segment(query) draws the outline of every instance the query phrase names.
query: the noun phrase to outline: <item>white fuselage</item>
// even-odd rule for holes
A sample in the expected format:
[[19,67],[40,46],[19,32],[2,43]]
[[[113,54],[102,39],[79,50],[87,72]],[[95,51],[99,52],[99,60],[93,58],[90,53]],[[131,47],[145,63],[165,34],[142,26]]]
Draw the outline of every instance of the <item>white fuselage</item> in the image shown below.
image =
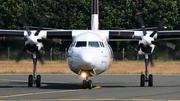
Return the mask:
[[77,74],[81,72],[79,71],[93,71],[93,73],[97,75],[109,69],[113,56],[112,51],[110,47],[107,42],[108,41],[103,40],[100,36],[94,33],[86,32],[88,33],[83,33],[77,36],[73,41],[68,51],[68,64],[70,68],[73,72]]

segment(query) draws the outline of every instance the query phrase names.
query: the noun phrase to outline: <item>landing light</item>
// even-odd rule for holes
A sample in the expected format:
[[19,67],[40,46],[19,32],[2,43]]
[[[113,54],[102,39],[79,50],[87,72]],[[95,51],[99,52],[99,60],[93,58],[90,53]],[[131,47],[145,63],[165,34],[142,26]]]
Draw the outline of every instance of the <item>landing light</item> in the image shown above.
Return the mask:
[[86,78],[87,76],[88,75],[84,72],[82,72],[81,75],[82,78]]

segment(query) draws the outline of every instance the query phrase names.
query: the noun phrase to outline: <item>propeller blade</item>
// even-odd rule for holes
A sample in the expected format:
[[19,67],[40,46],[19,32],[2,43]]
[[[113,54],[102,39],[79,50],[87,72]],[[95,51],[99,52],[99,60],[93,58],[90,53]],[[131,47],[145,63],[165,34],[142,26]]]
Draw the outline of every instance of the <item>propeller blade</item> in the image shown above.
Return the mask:
[[169,21],[165,18],[163,18],[161,22],[159,24],[158,28],[160,28],[164,26],[165,26],[165,24]]
[[136,18],[140,25],[142,29],[144,36],[147,34],[146,31],[145,25],[144,22],[142,15],[142,13],[141,12],[137,12],[136,14]]
[[41,62],[39,63],[44,64],[44,60],[42,55],[40,51],[42,50],[38,50],[38,48],[39,47],[35,46],[36,47],[36,51],[37,59]]
[[131,59],[134,55],[135,57],[140,49],[141,48],[143,47],[143,44],[139,44],[135,49],[136,50],[134,50],[128,54],[125,55],[126,58]]
[[37,51],[37,56],[39,60],[41,63],[42,64],[44,64],[44,60],[42,55],[40,51],[38,49]]
[[135,49],[136,52],[137,50],[137,53],[140,49],[141,47],[142,49],[143,45],[142,43],[138,45]]
[[61,44],[62,42],[62,40],[60,39],[39,39],[36,41],[41,42],[49,42]]
[[35,34],[37,36],[42,28],[43,25],[44,27],[44,25],[48,20],[50,17],[51,16],[45,15],[41,21],[41,23],[38,28]]
[[162,46],[170,48],[174,50],[175,48],[175,44],[167,42],[163,43],[152,41],[152,44],[159,46]]
[[153,32],[150,36],[150,37],[154,37],[154,36],[157,32],[157,31],[162,29],[163,26],[165,26],[165,24],[169,21],[165,18],[163,18],[159,24],[158,26]]
[[152,56],[152,54],[149,55],[149,61],[152,68],[154,66],[154,62]]
[[25,52],[26,52],[27,48],[26,46],[22,48],[18,55],[16,59],[16,62],[19,62],[22,58],[23,57]]
[[24,25],[26,30],[28,34],[29,37],[31,34],[31,32],[29,28],[27,23],[24,18],[21,14],[19,14],[17,15],[22,25],[23,24]]

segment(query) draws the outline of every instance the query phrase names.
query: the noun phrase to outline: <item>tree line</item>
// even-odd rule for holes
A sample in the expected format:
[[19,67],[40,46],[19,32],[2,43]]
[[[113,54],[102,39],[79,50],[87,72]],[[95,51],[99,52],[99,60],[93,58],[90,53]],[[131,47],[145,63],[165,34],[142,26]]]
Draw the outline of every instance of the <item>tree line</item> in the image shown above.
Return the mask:
[[[39,22],[44,15],[49,15],[50,19],[49,20],[44,27],[50,28],[67,29],[90,29],[91,21],[91,0],[0,0],[0,29],[14,29],[16,30],[23,29],[23,25],[19,21],[17,18],[17,14],[22,14],[25,18],[30,26],[39,26]],[[168,24],[166,25],[168,30],[176,30],[180,29],[180,0],[99,0],[100,9],[99,7],[100,15],[100,29],[118,30],[129,29],[133,29],[140,28],[140,26],[136,20],[135,15],[136,11],[134,9],[133,3],[136,3],[137,8],[142,12],[145,22],[146,27],[153,27],[157,26],[158,22],[164,17],[168,19]],[[136,47],[138,42],[132,42],[126,41],[124,42],[110,42],[111,45],[114,51],[119,51],[120,53],[124,47],[128,51],[132,51]],[[0,49],[5,49],[9,47],[16,50],[20,49],[25,43],[20,41],[14,42],[10,41],[6,41],[0,40]],[[61,45],[57,44],[52,44],[47,43],[44,47],[50,49],[51,47],[55,47],[58,50],[62,51],[69,46],[70,42],[63,42]],[[173,53],[180,55],[179,51],[180,49],[180,40],[173,40],[172,43],[176,44],[176,49]],[[156,51],[161,54],[165,49],[157,46]],[[172,52],[170,49],[169,53]]]

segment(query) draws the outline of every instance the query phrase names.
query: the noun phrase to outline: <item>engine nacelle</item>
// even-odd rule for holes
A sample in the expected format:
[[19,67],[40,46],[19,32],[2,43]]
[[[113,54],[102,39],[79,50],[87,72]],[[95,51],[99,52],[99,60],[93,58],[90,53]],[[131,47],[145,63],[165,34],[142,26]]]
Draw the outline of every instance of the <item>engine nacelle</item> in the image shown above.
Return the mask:
[[152,54],[154,50],[155,46],[156,45],[151,44],[153,45],[149,45],[144,47],[144,46],[140,48],[140,50],[138,52],[139,55]]

